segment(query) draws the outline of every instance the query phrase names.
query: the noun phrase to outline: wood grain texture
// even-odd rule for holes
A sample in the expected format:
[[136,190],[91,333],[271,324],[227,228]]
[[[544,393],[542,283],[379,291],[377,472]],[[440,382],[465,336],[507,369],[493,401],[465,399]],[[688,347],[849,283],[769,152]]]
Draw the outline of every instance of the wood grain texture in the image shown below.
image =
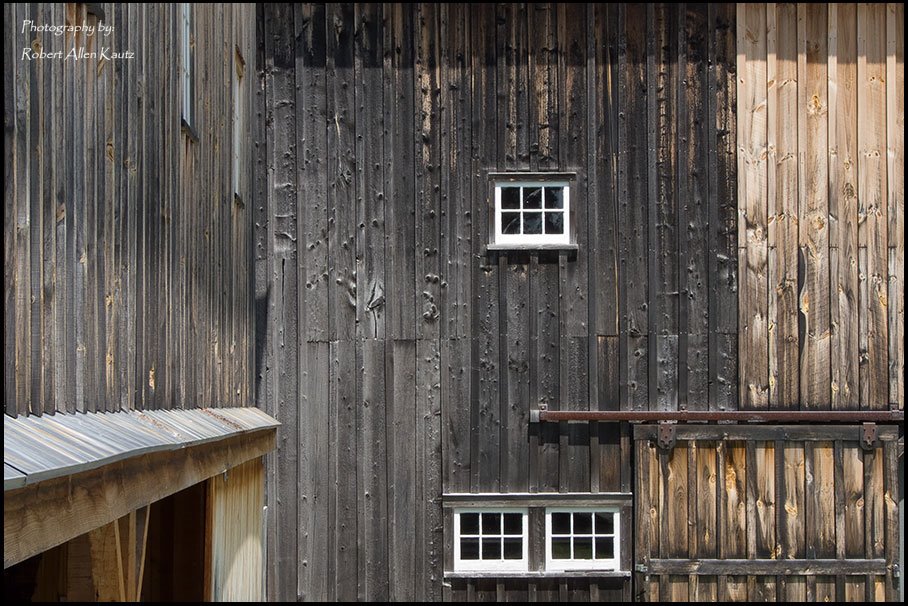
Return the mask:
[[[231,28],[235,22],[240,34],[256,29],[248,7],[220,7],[203,10],[198,14],[195,76],[208,84],[200,88],[198,146],[181,132],[176,100],[179,86],[174,25],[178,8],[160,7],[110,7],[104,19],[115,28],[109,41],[72,33],[62,36],[25,33],[7,47],[6,127],[6,261],[8,348],[7,406],[19,413],[185,407],[190,396],[197,405],[249,405],[252,388],[251,323],[247,255],[251,254],[252,206],[239,206],[227,194],[232,175],[226,152],[232,121],[210,119],[210,113],[229,115],[230,95],[218,95],[213,105],[212,91],[231,87],[233,70],[224,68],[221,47],[233,43],[252,60],[255,34],[239,42]],[[83,6],[36,5],[8,13],[10,20],[32,18],[42,22],[98,24],[98,16]],[[82,46],[99,55],[78,61],[21,60],[23,47],[54,53]],[[100,52],[103,45],[136,52],[135,61],[113,61]],[[213,151],[201,163],[199,146]],[[199,200],[206,200],[207,213],[199,213]],[[160,64],[146,60],[153,55],[163,58]],[[217,43],[207,32],[217,30]],[[254,122],[248,109],[245,124]]]
[[[740,352],[741,372],[762,378],[763,336],[769,343],[769,406],[789,408],[882,408],[888,400],[899,401],[901,353],[893,344],[900,339],[904,297],[891,287],[901,282],[901,264],[889,261],[901,258],[899,182],[903,175],[900,97],[903,28],[895,5],[811,5],[770,4],[739,6],[738,33],[738,82],[747,88],[747,74],[767,68],[767,141],[768,164],[766,172],[739,156],[739,178],[747,179],[749,170],[765,193],[748,197],[749,182],[741,183],[737,206],[746,222],[739,224],[739,237],[747,236],[750,213],[762,217],[764,200],[768,209],[769,320]],[[762,306],[763,243],[760,239],[741,241],[741,264],[745,268],[740,301]],[[739,111],[739,150],[761,150],[764,130],[740,123],[751,118]],[[761,383],[743,376],[741,398],[746,396],[745,386]],[[797,287],[797,313],[792,309],[792,292]],[[739,110],[748,105],[739,94]],[[750,330],[742,324],[742,336]],[[766,34],[765,48],[759,38]]]
[[738,5],[737,25],[738,55],[737,75],[739,87],[737,100],[739,153],[738,160],[738,202],[743,220],[738,224],[739,265],[743,267],[739,304],[740,340],[739,346],[741,371],[740,390],[740,403],[743,408],[765,408],[768,404],[769,389],[767,308],[768,300],[767,197],[766,192],[767,148],[766,5]]

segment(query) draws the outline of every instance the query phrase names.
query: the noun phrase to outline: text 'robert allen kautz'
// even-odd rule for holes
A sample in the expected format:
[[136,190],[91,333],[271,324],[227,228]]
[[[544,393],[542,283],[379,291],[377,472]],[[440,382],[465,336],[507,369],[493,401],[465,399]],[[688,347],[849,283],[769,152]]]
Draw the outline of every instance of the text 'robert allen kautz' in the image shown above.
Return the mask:
[[[95,45],[75,45],[68,49],[45,50],[38,37],[34,37],[30,46],[22,49],[21,60],[25,61],[53,59],[60,60],[113,60],[134,59],[136,54],[132,51],[124,50],[116,51],[109,46],[100,45],[96,48],[91,48]],[[71,34],[77,41],[80,37],[89,38],[96,36],[108,38],[114,32],[114,26],[105,24],[101,20],[96,24],[84,22],[80,24],[48,24],[36,23],[31,20],[23,20],[20,34],[49,34],[57,37]]]

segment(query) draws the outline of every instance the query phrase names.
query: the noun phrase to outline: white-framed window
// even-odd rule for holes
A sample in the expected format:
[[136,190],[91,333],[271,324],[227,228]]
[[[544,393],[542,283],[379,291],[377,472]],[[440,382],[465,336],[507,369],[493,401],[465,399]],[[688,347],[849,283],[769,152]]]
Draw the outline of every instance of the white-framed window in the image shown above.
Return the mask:
[[570,224],[570,183],[565,180],[534,180],[523,181],[501,180],[494,183],[494,235],[492,244],[526,246],[567,245],[571,243]]
[[239,48],[236,46],[234,58],[233,99],[233,118],[232,122],[233,134],[233,152],[232,165],[233,187],[235,196],[241,201],[243,200],[242,183],[242,176],[245,122],[245,91],[244,82],[245,62]]
[[620,511],[616,508],[546,508],[546,570],[618,570],[620,566]]
[[181,67],[182,106],[181,115],[183,122],[192,129],[194,120],[193,103],[193,69],[191,52],[192,48],[192,6],[189,2],[180,4],[181,12],[181,45],[180,49]]
[[498,508],[494,509],[454,509],[454,566],[456,571],[481,571],[485,570],[506,571],[526,571],[528,567],[528,510],[524,508]]

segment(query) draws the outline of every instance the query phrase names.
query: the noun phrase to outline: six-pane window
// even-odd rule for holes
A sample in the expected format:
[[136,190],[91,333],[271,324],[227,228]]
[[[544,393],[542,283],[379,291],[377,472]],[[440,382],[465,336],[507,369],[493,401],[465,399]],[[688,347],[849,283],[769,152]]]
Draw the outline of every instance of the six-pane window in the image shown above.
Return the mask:
[[527,569],[527,509],[498,509],[496,510],[456,510],[454,518],[455,532],[455,570],[510,570],[519,571]]
[[498,182],[495,187],[495,233],[494,244],[531,246],[536,245],[570,244],[569,226],[570,190],[568,183],[561,181],[529,181],[525,182]]
[[619,540],[619,516],[617,510],[585,508],[549,508],[546,512],[546,566],[548,570],[592,569],[605,570],[617,570],[619,566],[618,550]]

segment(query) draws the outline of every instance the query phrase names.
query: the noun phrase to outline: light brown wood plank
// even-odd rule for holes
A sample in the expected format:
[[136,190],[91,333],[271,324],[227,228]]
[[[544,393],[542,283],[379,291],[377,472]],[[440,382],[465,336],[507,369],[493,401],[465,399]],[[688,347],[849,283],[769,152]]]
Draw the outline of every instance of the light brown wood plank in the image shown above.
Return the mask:
[[771,145],[769,173],[771,187],[769,193],[770,216],[769,227],[769,305],[770,407],[785,409],[797,408],[799,398],[798,297],[798,130],[793,123],[797,116],[798,84],[797,61],[797,10],[794,4],[767,5],[767,21],[774,24],[774,36],[768,39],[768,65],[774,65],[774,72],[767,75],[772,86],[768,89],[768,128],[775,138],[774,149]]
[[800,262],[804,269],[799,296],[799,307],[806,329],[801,335],[800,384],[801,407],[811,409],[828,408],[830,400],[829,252],[828,224],[827,127],[828,105],[827,94],[827,6],[818,4],[801,4],[799,8],[799,25],[804,38],[799,40],[799,129],[802,120],[804,139],[799,139],[801,163],[800,179],[804,186],[799,208],[799,238]]
[[767,200],[766,194],[767,144],[766,10],[763,4],[739,4],[737,25],[738,127],[738,157],[739,243],[740,301],[739,330],[740,405],[745,408],[766,408],[769,396],[768,317]]
[[889,322],[889,403],[903,410],[904,406],[904,222],[904,111],[904,3],[889,3],[887,9],[887,131],[888,189],[889,287],[888,308]]
[[888,404],[888,319],[887,315],[888,281],[888,241],[887,234],[888,216],[886,160],[886,43],[885,30],[886,6],[881,4],[860,4],[857,10],[858,84],[858,173],[859,227],[859,245],[867,249],[867,297],[861,300],[861,308],[865,313],[867,339],[866,362],[861,368],[862,396],[861,407],[873,409],[885,408]]
[[830,19],[836,18],[835,49],[829,48],[829,64],[830,92],[835,90],[834,105],[830,96],[830,154],[829,158],[830,232],[830,303],[832,335],[831,352],[831,393],[833,409],[857,409],[859,392],[858,373],[859,344],[858,339],[859,317],[858,264],[857,151],[857,34],[856,9],[854,4],[830,4]]

